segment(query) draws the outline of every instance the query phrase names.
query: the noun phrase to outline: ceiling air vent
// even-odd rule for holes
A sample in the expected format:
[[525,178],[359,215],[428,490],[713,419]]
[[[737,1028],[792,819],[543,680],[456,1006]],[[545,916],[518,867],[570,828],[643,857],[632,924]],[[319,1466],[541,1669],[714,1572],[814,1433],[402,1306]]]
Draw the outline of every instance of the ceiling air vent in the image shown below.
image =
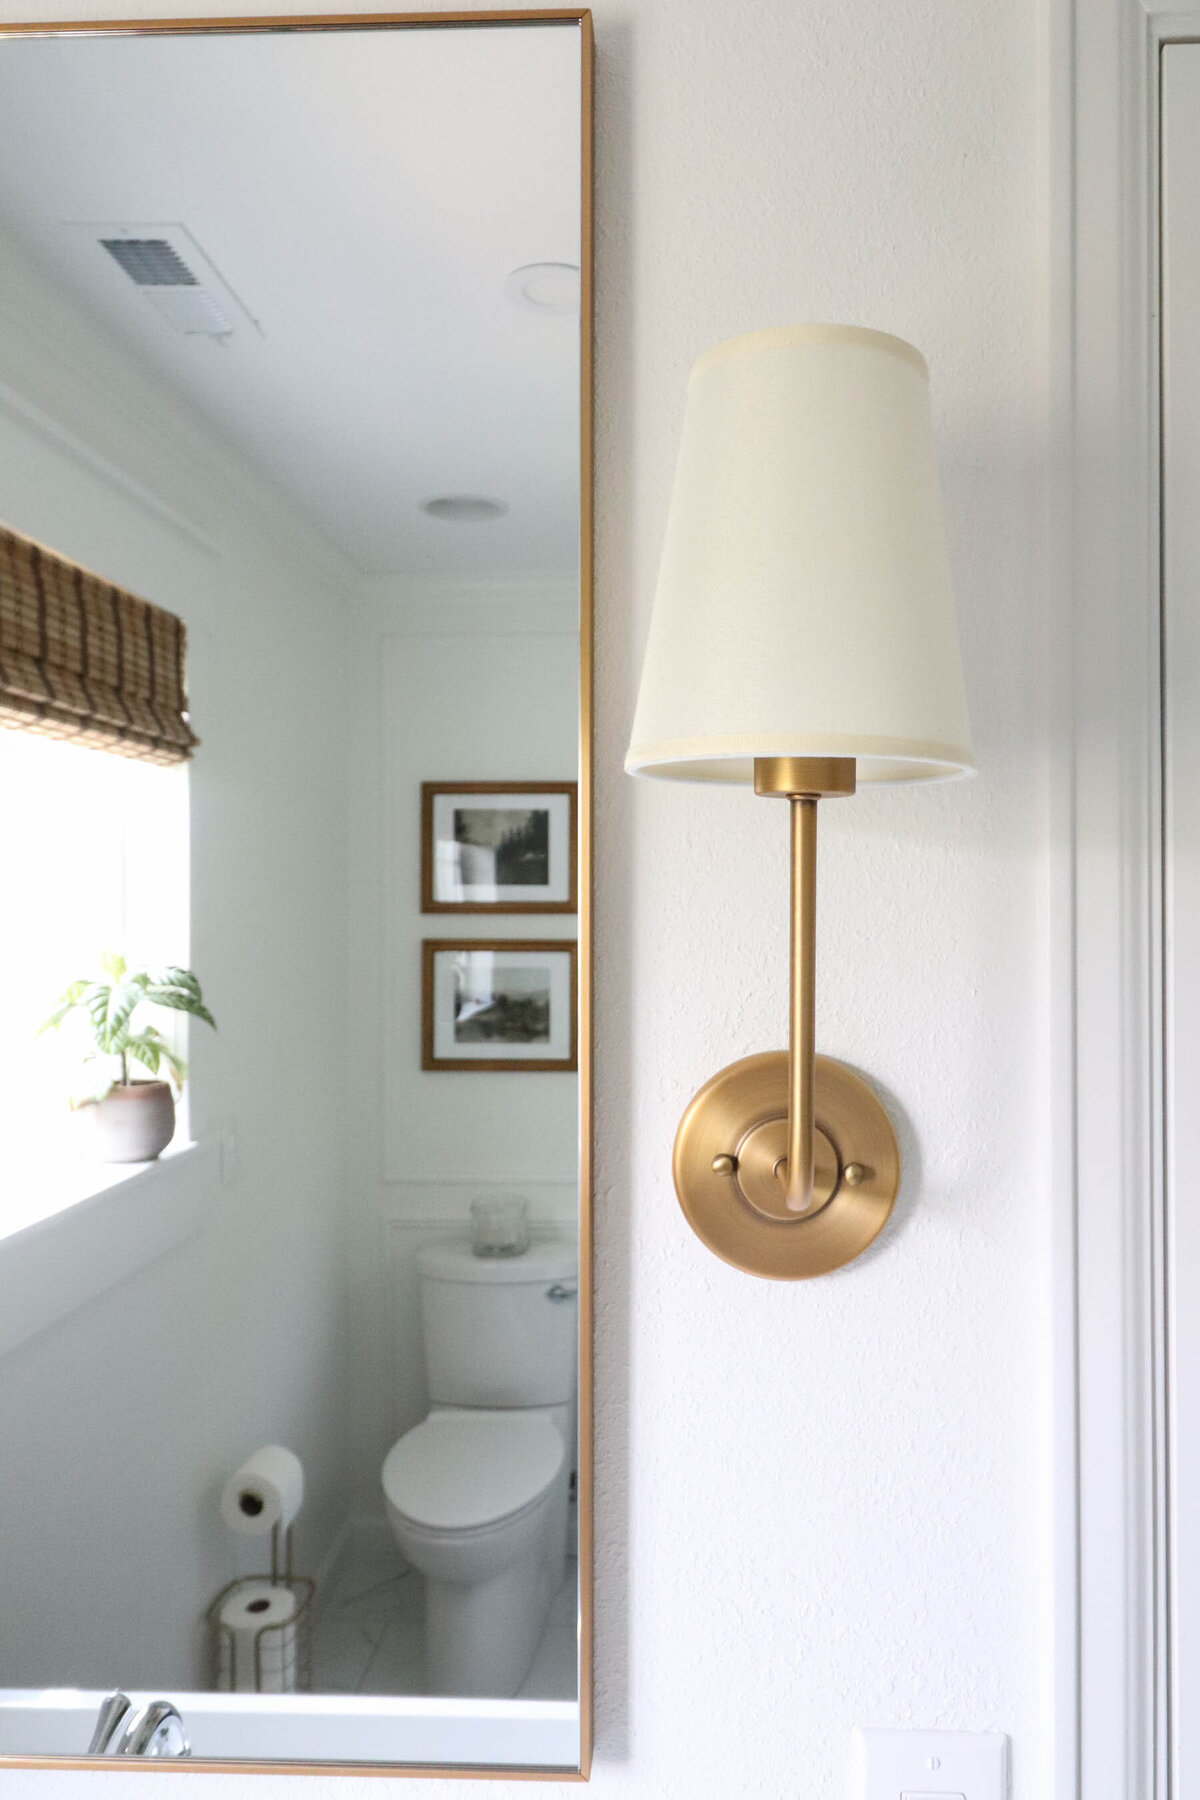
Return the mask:
[[138,286],[199,286],[198,280],[165,238],[101,238],[102,246]]
[[96,224],[73,226],[72,232],[86,233],[95,247],[103,251],[173,329],[182,334],[224,341],[247,325],[260,328],[182,224],[122,225]]

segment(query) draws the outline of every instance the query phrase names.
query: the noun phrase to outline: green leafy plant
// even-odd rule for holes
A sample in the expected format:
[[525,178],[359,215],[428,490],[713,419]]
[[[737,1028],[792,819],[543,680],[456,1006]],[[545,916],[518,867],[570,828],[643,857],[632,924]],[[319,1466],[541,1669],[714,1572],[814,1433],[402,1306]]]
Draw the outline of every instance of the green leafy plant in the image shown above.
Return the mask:
[[186,1065],[157,1027],[137,1016],[144,1004],[186,1013],[215,1028],[215,1021],[204,1003],[199,983],[193,972],[172,966],[157,972],[130,971],[124,958],[111,952],[101,957],[101,978],[76,980],[66,989],[38,1034],[56,1030],[69,1020],[83,1023],[86,1047],[80,1057],[88,1077],[73,1098],[74,1105],[102,1099],[116,1087],[131,1084],[130,1064],[138,1064],[153,1080],[166,1073],[179,1091],[186,1075]]

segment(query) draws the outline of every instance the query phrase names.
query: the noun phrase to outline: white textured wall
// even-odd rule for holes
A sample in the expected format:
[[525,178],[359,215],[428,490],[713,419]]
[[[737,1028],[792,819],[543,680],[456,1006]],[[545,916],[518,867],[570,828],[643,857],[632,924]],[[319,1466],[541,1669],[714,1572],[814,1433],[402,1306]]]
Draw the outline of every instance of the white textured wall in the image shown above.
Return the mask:
[[[1043,823],[1034,685],[1037,658],[1035,272],[1035,10],[1031,0],[598,0],[598,110],[599,1324],[598,1795],[656,1800],[846,1795],[846,1737],[854,1721],[1003,1727],[1015,1735],[1015,1794],[1046,1797],[1048,1461],[1043,1411],[1048,1194],[1041,1096]],[[632,785],[620,769],[690,359],[716,338],[752,326],[807,317],[864,322],[910,335],[930,357],[982,778],[942,793],[874,796],[826,808],[820,1019],[823,1048],[862,1063],[894,1095],[909,1171],[898,1219],[874,1253],[838,1277],[797,1289],[756,1283],[714,1262],[687,1233],[670,1192],[669,1146],[683,1101],[722,1060],[781,1042],[784,1025],[784,819],[748,797]],[[8,1794],[58,1800],[91,1777],[8,1775]],[[7,17],[54,14],[54,0],[2,0]],[[350,1786],[307,1780],[305,1797],[350,1800]],[[293,1783],[221,1782],[256,1800]],[[448,1781],[432,1791],[468,1797],[477,1787]]]

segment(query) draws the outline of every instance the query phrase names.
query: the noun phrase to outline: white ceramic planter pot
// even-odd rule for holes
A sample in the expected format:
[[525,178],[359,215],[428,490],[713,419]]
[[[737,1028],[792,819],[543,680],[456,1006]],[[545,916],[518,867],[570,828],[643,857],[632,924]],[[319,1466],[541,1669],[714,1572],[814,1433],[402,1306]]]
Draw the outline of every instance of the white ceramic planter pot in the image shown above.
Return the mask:
[[88,1154],[95,1160],[112,1163],[136,1163],[154,1160],[173,1138],[175,1127],[175,1105],[170,1083],[160,1081],[137,1081],[124,1086],[116,1086],[104,1099],[82,1106],[77,1113]]

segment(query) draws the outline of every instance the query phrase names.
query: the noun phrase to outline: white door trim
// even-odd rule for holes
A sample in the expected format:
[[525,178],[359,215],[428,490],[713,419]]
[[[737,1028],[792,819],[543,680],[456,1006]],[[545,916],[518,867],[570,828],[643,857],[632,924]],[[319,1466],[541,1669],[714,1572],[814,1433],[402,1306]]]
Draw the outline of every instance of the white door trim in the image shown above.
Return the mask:
[[1049,554],[1054,684],[1052,782],[1052,1031],[1058,1208],[1055,1226],[1056,1730],[1054,1794],[1081,1800],[1174,1800],[1169,1762],[1166,1549],[1168,1543],[1163,1145],[1161,629],[1158,282],[1158,72],[1163,42],[1200,38],[1200,0],[1051,0],[1045,97],[1049,295]]

